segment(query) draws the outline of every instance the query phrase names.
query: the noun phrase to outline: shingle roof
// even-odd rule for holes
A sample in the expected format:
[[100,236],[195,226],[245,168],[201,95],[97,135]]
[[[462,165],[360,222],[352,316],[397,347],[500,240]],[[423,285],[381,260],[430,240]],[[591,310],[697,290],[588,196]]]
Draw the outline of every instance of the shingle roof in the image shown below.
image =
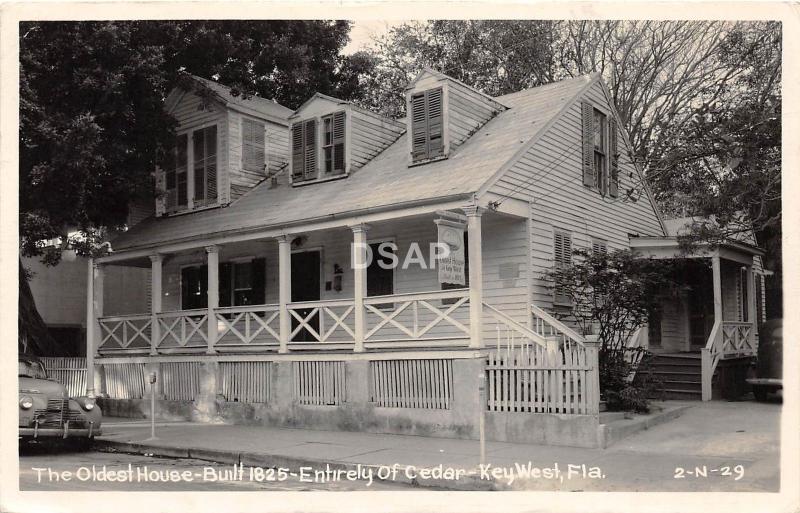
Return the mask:
[[195,80],[212,91],[223,101],[233,107],[238,106],[252,109],[265,114],[285,120],[294,112],[292,110],[271,100],[254,95],[249,95],[245,98],[241,94],[234,97],[231,93],[231,88],[217,82],[194,75],[189,75]]
[[489,121],[446,159],[421,165],[408,167],[406,133],[361,169],[355,171],[347,178],[300,187],[282,186],[272,188],[268,182],[263,182],[227,207],[170,217],[149,218],[119,236],[114,242],[114,251],[155,246],[174,241],[200,238],[213,234],[233,233],[249,229],[275,227],[308,219],[317,219],[366,209],[475,193],[491,178],[568,103],[592,81],[593,77],[587,75],[499,97],[499,101],[511,107]]

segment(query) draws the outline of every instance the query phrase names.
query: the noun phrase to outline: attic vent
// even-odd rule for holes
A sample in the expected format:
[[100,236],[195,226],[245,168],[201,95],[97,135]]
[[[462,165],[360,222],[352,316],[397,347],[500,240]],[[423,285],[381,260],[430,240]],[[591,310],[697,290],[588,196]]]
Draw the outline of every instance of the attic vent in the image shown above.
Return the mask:
[[411,98],[412,150],[412,161],[417,162],[442,156],[444,152],[443,137],[443,98],[442,87],[413,94]]

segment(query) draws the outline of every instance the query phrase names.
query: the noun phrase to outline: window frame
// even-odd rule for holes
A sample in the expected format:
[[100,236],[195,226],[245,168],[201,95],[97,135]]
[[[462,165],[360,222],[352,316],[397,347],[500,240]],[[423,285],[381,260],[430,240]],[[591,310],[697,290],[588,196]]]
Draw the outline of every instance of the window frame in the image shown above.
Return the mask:
[[[449,95],[447,84],[442,84],[437,86],[415,91],[409,91],[407,98],[408,139],[409,159],[409,167],[448,158],[448,121],[447,104]],[[429,96],[431,91],[440,91],[441,113],[441,133],[440,138],[441,154],[432,156],[430,145],[431,141],[430,124]],[[415,97],[423,97],[423,104],[425,124],[425,141],[426,151],[424,156],[415,157],[414,140],[414,126],[413,107]]]
[[[593,161],[595,168],[595,187],[604,197],[608,192],[609,179],[608,175],[609,171],[609,153],[608,114],[593,104],[593,131],[592,133]],[[601,141],[598,147],[597,140],[598,127]],[[601,168],[596,167],[599,161]]]
[[[215,120],[180,129],[175,134],[176,139],[185,135],[187,143],[186,149],[185,182],[186,200],[185,204],[179,204],[178,199],[180,191],[177,167],[175,172],[176,185],[175,190],[176,202],[174,206],[170,207],[166,198],[163,201],[163,215],[176,215],[201,209],[219,206],[221,200],[220,181],[220,157],[223,152],[220,143],[221,137],[220,120]],[[212,127],[216,127],[216,149],[215,159],[217,190],[216,196],[213,201],[203,200],[195,202],[195,179],[194,134]],[[164,190],[168,196],[170,190],[167,186],[168,177],[170,173],[169,169],[160,169],[164,182]],[[204,186],[207,190],[207,181],[204,176]],[[177,145],[173,151],[177,152]]]
[[[220,149],[219,144],[220,136],[218,123],[213,123],[206,126],[199,127],[192,130],[192,155],[191,159],[192,163],[192,179],[194,186],[192,192],[192,208],[212,205],[218,203],[219,193],[219,161]],[[211,159],[213,159],[214,171],[216,175],[217,190],[214,199],[208,199],[208,185],[207,172]],[[196,144],[196,138],[199,133],[203,134],[203,158],[198,160],[194,151]],[[214,129],[214,155],[208,156],[208,139],[204,134],[212,128]],[[197,186],[198,182],[197,167],[198,163],[202,163],[202,171],[200,175],[202,179],[203,193],[202,197],[198,196]]]
[[[377,252],[374,252],[372,261],[365,271],[367,292],[365,297],[377,297],[385,295],[392,295],[396,294],[397,286],[397,275],[396,268],[388,269],[392,274],[391,285],[392,289],[389,294],[376,294],[370,295],[369,290],[369,269],[374,262],[377,266]],[[379,245],[385,243],[391,243],[396,246],[395,255],[400,263],[400,249],[395,237],[382,237],[384,238],[370,239],[367,240],[367,246]],[[393,303],[386,303],[374,305],[377,308],[382,309],[393,308]]]
[[[266,299],[267,285],[267,258],[253,255],[250,256],[236,257],[219,262],[218,273],[218,294],[221,294],[224,289],[221,279],[222,275],[221,269],[224,264],[231,264],[232,271],[230,277],[230,286],[229,292],[230,305],[225,307],[251,306],[236,304],[235,271],[233,271],[237,265],[246,264],[251,265],[251,273],[250,288],[237,290],[255,290],[253,279],[254,273],[252,267],[257,260],[264,259],[264,295]],[[190,308],[186,308],[183,302],[184,273],[185,269],[194,268],[204,269],[207,274],[207,263],[189,263],[181,265],[179,274],[180,304],[180,310],[187,310],[207,308],[208,303],[207,294],[208,286],[206,277],[206,289],[204,294],[206,298],[205,306]],[[218,304],[222,304],[221,299],[221,295],[218,298]],[[203,281],[201,277],[200,281],[201,285]]]
[[[344,108],[315,116],[311,116],[292,122],[289,128],[290,134],[290,148],[291,182],[292,186],[298,186],[338,179],[348,176],[350,169],[349,149],[351,142],[349,126],[350,126],[350,108]],[[294,136],[293,132],[295,125],[302,125],[301,138],[303,142],[303,149],[305,153],[307,133],[306,125],[310,120],[315,122],[315,139],[314,146],[315,172],[313,177],[305,177],[305,169],[297,177],[295,171]],[[343,135],[341,139],[342,148],[341,153],[342,169],[338,171],[335,167],[337,154],[335,150],[338,143],[335,134],[335,117],[340,114],[343,116]],[[326,154],[326,149],[330,149],[331,171],[328,171],[326,165],[327,161]],[[330,144],[326,140],[328,132],[325,125],[330,120]]]
[[[243,115],[241,118],[240,128],[241,132],[241,146],[240,167],[244,172],[253,173],[259,173],[264,175],[268,174],[269,155],[268,150],[267,122],[253,117]],[[259,125],[262,129],[263,137],[263,150],[264,160],[260,171],[256,171],[249,169],[245,166],[245,155],[247,146],[245,143],[245,123],[251,123]]]

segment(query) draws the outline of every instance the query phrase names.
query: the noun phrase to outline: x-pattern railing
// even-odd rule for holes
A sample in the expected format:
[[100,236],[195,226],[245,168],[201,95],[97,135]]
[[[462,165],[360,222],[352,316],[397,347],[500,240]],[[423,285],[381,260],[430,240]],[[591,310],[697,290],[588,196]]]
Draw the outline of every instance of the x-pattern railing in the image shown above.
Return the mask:
[[276,341],[280,340],[280,335],[271,325],[278,317],[280,313],[278,307],[273,305],[261,306],[233,307],[227,307],[215,309],[216,322],[221,323],[217,336],[218,340],[230,333],[236,337],[245,344],[250,344],[264,332],[268,334]]
[[160,339],[157,344],[160,346],[171,337],[179,346],[186,347],[187,343],[197,334],[206,344],[208,340],[205,323],[208,317],[207,310],[185,310],[183,311],[160,313],[157,316],[161,331]]
[[750,336],[752,329],[752,323],[736,322],[729,322],[723,321],[722,328],[722,349],[723,355],[749,353],[754,353],[755,351],[751,344]]
[[[336,300],[330,301],[295,302],[289,305],[289,314],[298,322],[290,334],[290,340],[305,329],[318,342],[329,342],[333,334],[339,329],[352,340],[355,336],[354,330],[350,323],[354,323],[354,305],[352,300]],[[319,321],[314,322],[315,318]]]
[[108,317],[100,319],[101,334],[102,338],[99,345],[101,348],[113,339],[122,349],[127,348],[138,338],[149,345],[150,335],[146,330],[151,327],[151,317],[148,315],[132,315],[128,316]]
[[[365,335],[365,340],[373,339],[385,327],[390,326],[397,329],[411,339],[420,339],[426,336],[436,327],[443,323],[457,329],[459,333],[469,335],[470,328],[455,318],[454,313],[469,303],[468,290],[455,291],[414,294],[402,294],[387,296],[370,297],[365,302],[366,312],[377,316],[378,321]],[[420,322],[420,311],[434,315],[432,320]],[[454,302],[439,307],[433,303],[440,300],[449,300]],[[384,306],[388,304],[392,305],[390,310]],[[410,315],[400,316],[410,310]]]

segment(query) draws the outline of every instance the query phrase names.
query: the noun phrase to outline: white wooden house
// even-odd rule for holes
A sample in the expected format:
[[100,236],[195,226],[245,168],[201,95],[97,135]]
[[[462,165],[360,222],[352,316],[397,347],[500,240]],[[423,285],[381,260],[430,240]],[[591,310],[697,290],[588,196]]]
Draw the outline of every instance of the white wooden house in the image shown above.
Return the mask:
[[[266,99],[232,97],[223,85],[197,78],[195,89],[173,91],[166,104],[179,123],[175,166],[156,172],[159,193],[155,215],[114,240],[112,253],[93,262],[89,345],[97,392],[111,397],[106,406],[118,414],[147,394],[146,374],[155,371],[164,414],[253,419],[270,423],[475,437],[477,411],[488,408],[490,437],[595,446],[598,408],[596,350],[592,342],[556,319],[562,301],[545,280],[546,270],[569,261],[573,247],[649,249],[671,239],[635,164],[606,87],[598,75],[588,75],[493,98],[438,72],[426,69],[406,87],[408,119],[392,120],[337,99],[317,93],[294,112]],[[125,293],[102,286],[106,266],[132,266],[151,269],[152,308],[104,317],[103,296]],[[452,247],[465,246],[465,285],[443,283],[427,252],[442,225],[465,226],[463,241],[449,241]],[[350,246],[388,243],[400,262],[410,258],[411,265],[387,269],[380,265],[390,254],[359,267],[364,255]],[[750,276],[756,248],[741,246],[713,254],[712,259],[742,262]],[[582,429],[566,430],[551,415],[569,415]],[[724,287],[725,277],[715,272],[715,292]]]

